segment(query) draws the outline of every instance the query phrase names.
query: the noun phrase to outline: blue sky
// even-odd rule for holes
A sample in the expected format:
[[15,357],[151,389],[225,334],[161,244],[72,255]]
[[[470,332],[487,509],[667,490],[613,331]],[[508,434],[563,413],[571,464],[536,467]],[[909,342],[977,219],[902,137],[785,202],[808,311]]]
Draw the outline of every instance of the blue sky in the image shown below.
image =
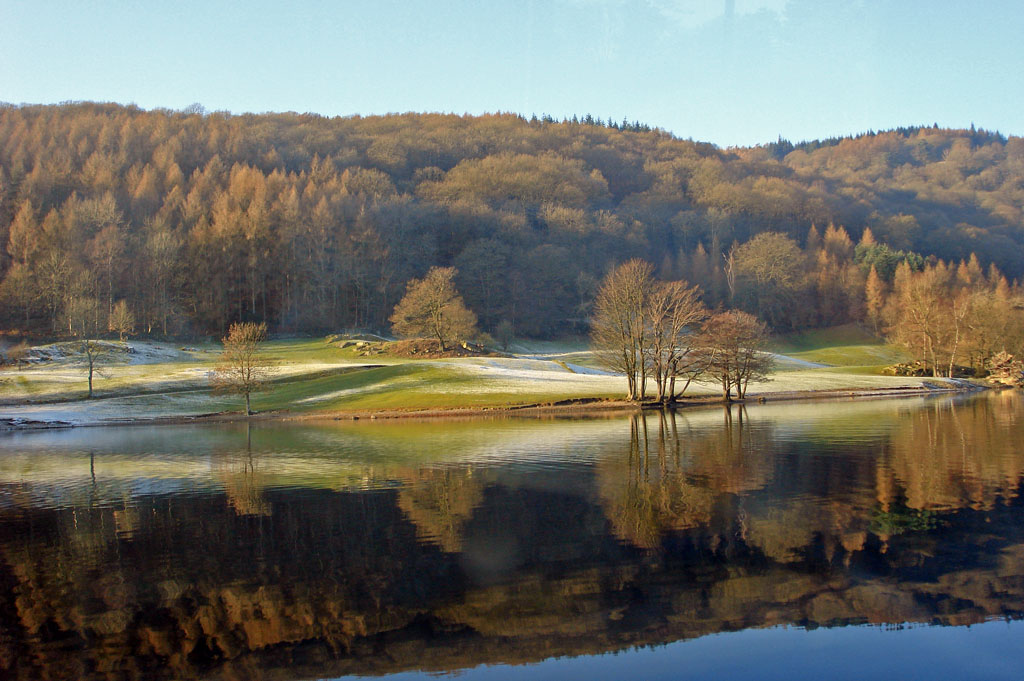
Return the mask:
[[210,110],[314,112],[330,116],[412,111],[548,113],[560,117],[575,113],[642,121],[684,136],[725,146],[769,142],[781,135],[794,141],[913,124],[976,125],[1010,134],[1024,134],[1024,3],[1014,0],[707,0],[463,0],[428,2],[379,0],[304,2],[192,2],[0,0],[0,101],[42,103],[89,99],[177,109],[198,102]]

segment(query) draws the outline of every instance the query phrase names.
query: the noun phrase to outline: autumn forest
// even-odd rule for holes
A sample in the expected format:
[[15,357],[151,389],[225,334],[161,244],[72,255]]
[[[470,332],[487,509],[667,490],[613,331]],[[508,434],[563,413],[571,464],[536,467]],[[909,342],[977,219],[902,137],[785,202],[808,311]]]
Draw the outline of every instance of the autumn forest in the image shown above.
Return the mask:
[[[486,333],[509,324],[519,336],[544,337],[586,333],[600,282],[613,267],[634,257],[652,263],[657,278],[697,284],[707,308],[738,308],[757,315],[777,331],[854,322],[883,331],[928,324],[909,309],[914,296],[932,295],[934,324],[991,313],[1001,304],[1000,322],[1011,323],[1024,263],[1024,139],[991,132],[915,127],[831,140],[725,149],[676,137],[643,124],[574,118],[567,121],[499,114],[478,117],[430,114],[332,118],[303,113],[230,115],[201,109],[148,111],[114,104],[71,103],[53,106],[2,106],[0,116],[0,326],[13,334],[55,337],[107,334],[117,313],[132,321],[133,333],[159,337],[222,334],[235,320],[265,322],[271,332],[302,333],[353,329],[384,330],[409,281],[436,267],[455,267],[458,290]],[[960,360],[939,349],[939,336],[961,331],[935,327],[931,346],[922,332],[907,340],[933,368]]]

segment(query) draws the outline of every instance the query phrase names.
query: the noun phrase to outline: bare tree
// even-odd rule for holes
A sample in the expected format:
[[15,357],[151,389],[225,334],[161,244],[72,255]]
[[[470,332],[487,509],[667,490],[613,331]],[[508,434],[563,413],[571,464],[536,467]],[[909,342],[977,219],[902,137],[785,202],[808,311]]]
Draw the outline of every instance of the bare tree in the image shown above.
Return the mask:
[[945,312],[942,304],[946,295],[944,277],[945,273],[931,266],[920,273],[914,273],[905,261],[896,270],[890,309],[890,324],[887,330],[889,336],[894,342],[907,348],[913,355],[922,358],[935,377],[939,375],[938,346],[941,342],[940,330]]
[[684,392],[691,382],[704,371],[706,355],[696,352],[696,327],[708,317],[698,288],[689,286],[683,281],[655,283],[648,298],[646,312],[649,342],[647,361],[654,375],[658,393],[657,400],[665,404],[675,399],[676,378],[681,378],[685,381],[680,395]]
[[246,415],[252,415],[250,399],[252,393],[261,389],[270,375],[271,367],[260,346],[266,338],[266,323],[245,322],[232,324],[227,336],[222,339],[223,349],[219,362],[213,373],[212,380],[215,391],[245,395]]
[[93,383],[94,379],[94,375],[103,375],[99,370],[101,365],[108,360],[112,350],[110,344],[97,340],[93,340],[85,339],[80,342],[79,348],[82,355],[82,366],[84,366],[88,375],[88,392],[87,399],[92,399],[94,395]]
[[59,332],[58,324],[59,316],[66,301],[69,282],[72,276],[72,266],[67,256],[54,248],[38,267],[36,278],[39,294],[46,305],[51,320],[51,330],[55,333]]
[[715,314],[707,320],[702,330],[703,350],[708,359],[708,373],[721,383],[724,402],[732,402],[732,391],[735,387],[739,399],[744,399],[749,382],[766,379],[774,363],[772,356],[764,351],[768,335],[767,325],[748,313],[734,310]]
[[102,313],[102,306],[99,300],[89,295],[87,285],[82,279],[78,279],[73,283],[69,285],[62,311],[64,325],[68,336],[87,337],[102,333],[97,323]]
[[595,301],[591,332],[592,345],[599,360],[606,368],[624,374],[627,380],[629,400],[642,400],[646,393],[647,364],[646,357],[649,351],[647,316],[648,299],[653,283],[653,265],[635,258],[619,266],[604,279]]
[[422,280],[414,279],[407,284],[407,292],[395,308],[390,318],[394,332],[401,337],[434,337],[439,341],[441,351],[445,351],[448,341],[470,338],[477,333],[475,314],[466,307],[454,284],[456,269],[452,267],[433,267]]
[[971,305],[974,299],[969,291],[963,289],[952,298],[950,312],[947,321],[947,334],[948,338],[947,345],[949,357],[947,377],[954,378],[955,362],[958,357],[957,353],[968,329],[967,318],[971,311]]
[[133,314],[127,304],[125,300],[119,300],[113,307],[109,315],[108,322],[108,330],[119,334],[119,339],[122,343],[126,340],[126,336],[130,333],[134,331],[135,319]]
[[166,336],[168,332],[168,319],[172,301],[172,294],[177,264],[182,246],[180,237],[168,227],[164,221],[151,221],[146,224],[147,232],[142,248],[144,256],[143,267],[149,303],[144,309],[146,320],[145,324],[147,332],[151,332],[154,325],[159,324],[162,333]]
[[108,316],[114,310],[114,289],[119,267],[123,267],[121,263],[126,250],[126,237],[116,216],[111,216],[110,221],[93,238],[87,248],[89,256],[97,273],[101,276],[104,283],[107,312]]
[[658,401],[666,404],[676,398],[677,379],[684,381],[680,394],[705,370],[707,354],[698,350],[696,328],[708,315],[700,299],[700,289],[683,281],[659,282],[653,279],[653,265],[638,259],[624,263],[610,273],[603,282],[595,302],[591,333],[593,347],[599,360],[608,368],[626,375],[629,400],[643,400],[646,395],[647,377],[652,376],[656,384]]

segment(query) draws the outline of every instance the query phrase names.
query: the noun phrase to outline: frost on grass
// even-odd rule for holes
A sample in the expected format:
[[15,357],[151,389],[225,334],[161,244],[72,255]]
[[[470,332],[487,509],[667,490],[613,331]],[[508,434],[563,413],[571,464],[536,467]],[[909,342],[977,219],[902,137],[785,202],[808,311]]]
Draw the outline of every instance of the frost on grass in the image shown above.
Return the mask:
[[776,353],[768,353],[773,356],[777,367],[784,368],[790,367],[807,369],[816,368],[823,368],[829,366],[826,364],[806,360],[795,357]]
[[411,388],[428,384],[423,379],[415,376],[388,377],[377,382],[357,387],[331,391],[296,400],[295,404],[300,405],[317,404],[359,395],[376,394]]
[[10,424],[15,426],[33,423],[60,425],[84,425],[108,422],[112,423],[166,417],[187,416],[210,412],[216,408],[216,402],[204,393],[165,393],[161,394],[110,398],[52,404],[22,405],[4,407],[3,414]]
[[848,390],[860,390],[906,388],[921,388],[926,387],[922,379],[910,377],[894,377],[815,370],[798,370],[794,371],[783,371],[773,374],[770,381],[753,385],[747,397],[782,392]]
[[614,394],[624,391],[624,378],[603,372],[599,374],[581,371],[573,373],[553,362],[538,360],[509,360],[495,359],[478,364],[461,367],[469,379],[460,389],[464,392],[481,393],[544,394],[555,393],[565,393],[567,397],[579,397],[597,394]]
[[[117,363],[108,368],[108,376],[98,387],[101,399],[68,401],[85,391],[85,375],[63,349],[45,350],[55,359],[0,373],[0,418],[8,424],[32,422],[69,425],[122,422],[129,419],[188,416],[222,410],[224,403],[206,393],[208,371],[212,369],[215,353],[175,347],[170,344],[131,342],[133,362]],[[426,395],[453,396],[441,401],[458,403],[458,395],[474,395],[473,403],[486,403],[492,394],[495,406],[510,400],[520,401],[624,396],[625,378],[589,366],[589,353],[576,351],[514,358],[489,357],[410,362],[407,374],[384,376],[365,385],[343,388],[333,381],[307,384],[293,404],[298,407],[322,408],[342,406],[349,399],[371,396],[393,406],[401,404],[407,394],[412,407]],[[922,379],[846,373],[841,370],[809,368],[797,360],[774,374],[769,382],[751,385],[751,397],[783,392],[923,387]],[[283,343],[270,349],[273,355],[282,354],[278,376],[287,380],[315,376],[344,367],[374,366],[360,362],[328,361],[337,355],[288,356],[291,349],[303,346]],[[707,396],[717,391],[710,383],[698,383],[689,387],[687,396]],[[29,400],[53,404],[27,404]],[[323,392],[315,394],[318,385]]]

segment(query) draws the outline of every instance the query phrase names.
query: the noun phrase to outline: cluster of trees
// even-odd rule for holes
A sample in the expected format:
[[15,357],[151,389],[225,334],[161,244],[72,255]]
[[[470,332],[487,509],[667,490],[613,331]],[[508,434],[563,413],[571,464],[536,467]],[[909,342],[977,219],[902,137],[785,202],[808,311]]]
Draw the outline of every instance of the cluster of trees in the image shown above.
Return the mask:
[[772,364],[772,356],[764,352],[769,330],[765,324],[750,314],[736,310],[710,314],[701,300],[699,289],[682,281],[657,281],[652,264],[636,259],[620,265],[606,277],[597,295],[592,326],[592,343],[605,367],[626,375],[629,400],[645,400],[649,379],[653,379],[657,390],[656,400],[664,404],[677,400],[694,380],[706,376],[720,383],[725,401],[731,401],[733,389],[742,400],[750,382],[765,378]]
[[700,242],[691,252],[682,251],[675,261],[664,259],[657,273],[664,278],[684,278],[702,288],[704,301],[710,306],[742,309],[763,319],[774,329],[782,331],[799,328],[826,326],[869,320],[866,296],[866,282],[872,267],[881,278],[891,283],[898,265],[905,263],[915,270],[920,270],[927,260],[918,253],[894,249],[877,241],[871,229],[865,229],[856,245],[844,227],[830,224],[822,232],[813,224],[801,241],[781,232],[763,232],[742,243],[735,242],[715,260]]
[[[866,229],[856,247],[845,229],[830,225],[821,236],[813,226],[802,249],[793,238],[777,232],[763,232],[744,244],[733,244],[721,263],[710,266],[701,245],[677,268],[664,267],[660,273],[649,263],[634,259],[616,268],[604,280],[595,298],[592,339],[608,367],[627,375],[629,399],[645,399],[648,377],[654,380],[659,401],[675,400],[697,376],[713,376],[722,386],[727,401],[733,388],[742,399],[748,383],[764,376],[770,363],[762,351],[770,326],[777,329],[856,322],[865,324],[906,350],[931,375],[953,377],[967,368],[972,375],[983,375],[997,365],[1024,356],[1024,291],[991,264],[986,272],[976,255],[956,263],[896,250],[875,240],[871,231]],[[666,273],[688,275],[688,281],[658,279]],[[726,311],[710,314],[708,307]],[[683,390],[676,393],[677,378]]]
[[[656,263],[659,278],[700,284],[709,306],[735,305],[781,328],[824,323],[863,314],[845,292],[860,289],[844,253],[812,243],[810,225],[842,224],[856,241],[868,230],[891,252],[958,261],[976,253],[983,268],[993,263],[1011,278],[1024,275],[1024,140],[981,131],[914,128],[806,145],[725,149],[681,139],[640,124],[610,125],[586,118],[560,122],[503,114],[477,117],[427,114],[334,118],[305,114],[230,115],[191,109],[146,111],[119,105],[81,103],[52,106],[0,106],[0,328],[49,335],[226,333],[233,321],[265,322],[272,331],[315,331],[385,327],[409,280],[422,279],[432,267],[457,268],[455,282],[482,329],[493,334],[501,325],[527,337],[584,331],[599,282],[615,265],[635,257]],[[753,262],[764,243],[742,248],[765,231],[785,235],[804,255],[804,275],[813,272],[819,281],[809,288],[807,276],[788,278]]]
[[[589,113],[582,116],[573,115],[571,119],[567,117],[562,118],[560,122],[564,124],[603,126],[620,131],[643,132],[652,132],[654,128],[637,120],[630,122],[627,116],[622,121],[617,123],[611,115],[606,121]],[[542,123],[557,123],[556,119],[548,114],[544,114],[538,118],[535,114],[530,119],[531,124]]]
[[1019,356],[1024,352],[1024,290],[992,264],[985,268],[975,253],[957,263],[894,248],[875,239],[872,230],[866,228],[855,245],[844,227],[830,225],[822,232],[812,225],[801,246],[794,238],[778,232],[762,232],[743,244],[734,244],[718,263],[711,263],[701,244],[690,254],[683,253],[674,268],[663,268],[702,287],[706,304],[742,309],[763,319],[775,330],[854,323],[863,324],[904,347],[936,375],[949,375],[957,363],[982,371],[999,351]]
[[890,290],[873,268],[867,282],[869,314],[874,323],[883,324],[890,339],[902,346],[934,376],[953,377],[965,367],[975,376],[991,370],[996,357],[1008,355],[1024,358],[1024,297],[1012,289],[1005,277],[993,268],[986,276],[977,258],[953,266],[941,261],[930,263],[916,271],[906,262],[896,269]]

